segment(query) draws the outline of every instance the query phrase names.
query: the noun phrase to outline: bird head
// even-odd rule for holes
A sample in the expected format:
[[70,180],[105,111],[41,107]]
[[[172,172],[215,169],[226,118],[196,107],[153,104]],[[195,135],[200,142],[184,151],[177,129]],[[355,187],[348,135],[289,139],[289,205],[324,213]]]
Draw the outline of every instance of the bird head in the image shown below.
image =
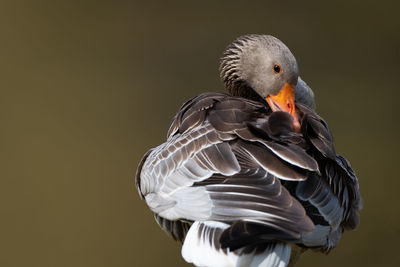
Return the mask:
[[[277,38],[269,35],[245,35],[237,39],[227,47],[221,60],[220,71],[221,78],[229,92],[233,95],[246,97],[250,94],[257,94],[259,97],[267,102],[272,111],[282,111],[290,113],[293,117],[294,121],[294,129],[299,130],[301,126],[296,115],[295,102],[295,90],[298,79],[298,66],[295,58],[287,46]],[[249,90],[254,91],[249,94]]]

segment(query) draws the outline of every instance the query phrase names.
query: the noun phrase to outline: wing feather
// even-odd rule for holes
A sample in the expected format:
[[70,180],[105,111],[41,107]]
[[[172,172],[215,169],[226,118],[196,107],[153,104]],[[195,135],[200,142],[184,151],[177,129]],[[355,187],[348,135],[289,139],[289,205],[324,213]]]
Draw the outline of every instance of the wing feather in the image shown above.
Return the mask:
[[206,93],[190,100],[183,105],[171,124],[166,142],[148,152],[140,163],[137,175],[137,188],[155,214],[160,225],[176,239],[181,240],[187,231],[186,221],[218,221],[226,223],[227,227],[221,234],[221,246],[236,249],[252,244],[258,244],[276,240],[303,243],[312,247],[328,250],[335,246],[341,235],[342,228],[353,229],[358,223],[358,212],[361,207],[361,200],[358,190],[358,182],[347,160],[337,155],[334,149],[332,136],[325,122],[310,109],[299,106],[302,122],[301,134],[292,132],[291,118],[288,114],[276,112],[271,115],[262,103],[217,93]]

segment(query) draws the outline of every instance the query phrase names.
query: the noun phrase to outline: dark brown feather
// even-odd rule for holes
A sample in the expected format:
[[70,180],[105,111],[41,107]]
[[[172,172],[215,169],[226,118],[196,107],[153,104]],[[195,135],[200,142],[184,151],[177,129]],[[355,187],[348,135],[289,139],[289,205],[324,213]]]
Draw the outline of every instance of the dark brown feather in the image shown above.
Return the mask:
[[280,178],[290,180],[302,180],[306,179],[307,175],[307,170],[292,165],[286,161],[282,160],[278,157],[270,150],[261,144],[257,144],[246,142],[241,141],[236,143],[234,149],[237,150],[242,150],[248,153],[250,157],[263,167],[272,173]]
[[333,137],[325,121],[310,109],[302,105],[298,105],[298,109],[303,116],[302,120],[301,131],[304,137],[311,146],[309,151],[315,154],[315,157],[319,163],[321,170],[324,170],[321,177],[318,179],[323,179],[328,185],[333,195],[339,199],[340,204],[344,209],[344,213],[340,224],[346,229],[354,229],[358,226],[359,220],[359,212],[362,207],[362,200],[359,191],[358,179],[356,178],[355,174],[347,160],[336,154],[333,143]]
[[152,149],[146,152],[146,153],[142,158],[138,166],[135,177],[135,184],[141,198],[144,199],[144,196],[140,185],[141,183],[141,179],[140,174],[142,170],[143,166],[144,163],[149,155],[152,151]]
[[306,140],[307,140],[311,143],[313,147],[325,157],[330,159],[335,160],[336,154],[334,147],[333,138],[331,133],[324,120],[318,116],[315,112],[302,105],[297,105],[298,109],[304,114],[301,121],[301,131]]
[[[312,110],[299,104],[297,108],[301,123],[301,133],[293,133],[293,119],[287,112],[271,112],[264,101],[256,101],[220,93],[205,93],[190,100],[184,104],[172,122],[168,132],[168,137],[186,135],[187,139],[178,138],[176,143],[168,147],[158,156],[166,158],[164,163],[158,166],[159,172],[166,173],[177,166],[176,164],[196,155],[193,160],[200,168],[217,171],[209,178],[193,184],[194,187],[204,187],[211,199],[213,204],[210,220],[223,221],[232,225],[221,234],[221,245],[232,249],[279,240],[300,243],[302,236],[309,235],[315,225],[331,226],[335,233],[331,239],[327,236],[321,239],[327,242],[318,246],[328,251],[336,245],[340,237],[342,227],[346,229],[354,229],[358,224],[358,213],[362,205],[358,189],[358,181],[347,160],[336,154],[333,143],[333,137],[326,123]],[[188,223],[179,221],[169,221],[156,216],[158,222],[174,239],[182,240],[186,234]],[[186,171],[196,176],[199,170],[188,166]],[[140,170],[147,153],[139,167],[137,182],[140,193]],[[287,180],[282,183],[279,178]],[[205,147],[209,143],[214,145]]]
[[183,243],[183,242],[192,222],[185,222],[180,220],[172,221],[166,219],[161,217],[156,214],[154,214],[155,219],[159,226],[169,235],[175,240]]

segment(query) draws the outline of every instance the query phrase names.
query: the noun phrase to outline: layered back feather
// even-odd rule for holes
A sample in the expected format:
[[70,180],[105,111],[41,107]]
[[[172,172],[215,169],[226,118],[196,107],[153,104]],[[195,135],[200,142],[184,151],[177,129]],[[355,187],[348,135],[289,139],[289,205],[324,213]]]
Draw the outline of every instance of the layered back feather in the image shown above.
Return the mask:
[[[183,253],[187,260],[202,266],[194,251],[208,251],[213,255],[225,255],[222,260],[236,266],[246,258],[253,260],[256,251],[262,251],[261,263],[276,252],[282,256],[282,261],[277,260],[275,266],[285,266],[287,262],[288,244],[300,244],[304,247],[327,252],[336,246],[344,229],[356,229],[358,222],[358,213],[361,208],[361,199],[358,188],[358,182],[347,160],[335,153],[332,136],[326,123],[310,108],[300,104],[296,107],[301,117],[301,133],[293,132],[292,116],[285,112],[271,112],[263,103],[219,93],[205,93],[185,103],[175,117],[169,129],[167,141],[149,152],[142,160],[137,175],[137,187],[156,217],[160,226],[175,239],[185,242]],[[192,244],[194,238],[198,238],[197,245]]]

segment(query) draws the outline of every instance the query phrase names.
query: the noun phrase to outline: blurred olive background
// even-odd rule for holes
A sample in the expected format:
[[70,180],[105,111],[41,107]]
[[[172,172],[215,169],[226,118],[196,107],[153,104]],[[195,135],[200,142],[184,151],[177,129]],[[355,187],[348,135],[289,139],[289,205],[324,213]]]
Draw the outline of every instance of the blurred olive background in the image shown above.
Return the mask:
[[146,151],[164,141],[169,122],[184,101],[202,92],[223,90],[218,75],[219,58],[227,45],[238,36],[249,33],[266,33],[274,35],[284,41],[296,56],[302,77],[315,91],[318,111],[328,122],[334,134],[337,151],[349,159],[358,175],[364,203],[359,230],[345,234],[338,247],[328,256],[311,252],[306,254],[298,266],[399,266],[398,240],[400,236],[399,151],[399,116],[400,34],[399,5],[394,1],[186,1],[47,1],[2,1],[0,6],[0,266],[189,266],[180,257],[180,246],[159,229],[146,205],[139,197],[134,184],[134,176],[138,162]]

